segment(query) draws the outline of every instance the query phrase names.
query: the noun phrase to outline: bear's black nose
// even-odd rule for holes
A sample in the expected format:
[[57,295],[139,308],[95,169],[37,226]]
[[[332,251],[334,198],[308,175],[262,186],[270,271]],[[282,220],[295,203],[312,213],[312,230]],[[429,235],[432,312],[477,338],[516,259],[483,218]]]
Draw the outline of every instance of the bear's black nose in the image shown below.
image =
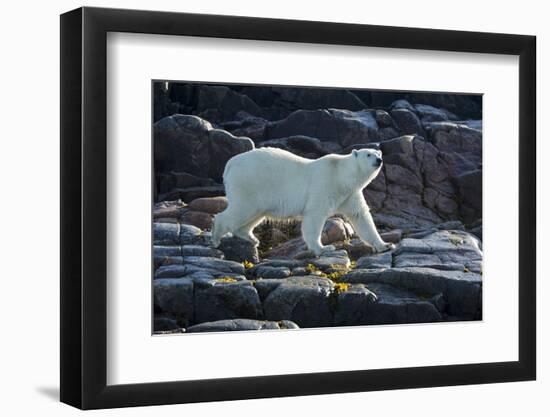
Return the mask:
[[382,165],[382,158],[378,157],[377,158],[375,162],[375,166],[377,166],[377,167]]

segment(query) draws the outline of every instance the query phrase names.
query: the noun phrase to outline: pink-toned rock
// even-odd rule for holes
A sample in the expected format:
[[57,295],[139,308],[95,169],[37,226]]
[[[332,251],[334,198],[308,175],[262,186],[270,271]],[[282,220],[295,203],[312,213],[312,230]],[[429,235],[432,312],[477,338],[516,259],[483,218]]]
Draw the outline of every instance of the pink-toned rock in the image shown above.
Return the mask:
[[215,214],[219,213],[225,210],[228,204],[226,197],[221,196],[217,197],[210,197],[198,198],[192,201],[191,202],[188,207],[194,211]]
[[401,229],[396,229],[383,233],[381,233],[381,237],[385,242],[394,243],[398,243],[401,241],[403,232]]
[[172,205],[168,206],[160,207],[155,207],[153,211],[153,216],[155,219],[164,218],[176,218],[180,217],[181,211],[182,208],[176,205]]
[[184,223],[192,225],[204,230],[205,229],[210,229],[212,225],[214,216],[212,214],[198,211],[188,210],[182,215],[181,220]]
[[329,218],[326,222],[323,230],[322,237],[322,243],[326,245],[331,243],[345,240],[351,236],[353,232],[353,230],[350,225],[346,224],[344,220],[340,218]]

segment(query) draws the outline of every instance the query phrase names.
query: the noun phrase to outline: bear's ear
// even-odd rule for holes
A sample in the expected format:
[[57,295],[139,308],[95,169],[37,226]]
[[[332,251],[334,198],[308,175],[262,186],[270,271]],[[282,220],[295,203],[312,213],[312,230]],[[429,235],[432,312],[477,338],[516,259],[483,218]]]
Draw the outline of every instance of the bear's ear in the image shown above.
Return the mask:
[[355,157],[359,156],[358,155],[358,153],[356,149],[355,148],[352,152],[352,155]]

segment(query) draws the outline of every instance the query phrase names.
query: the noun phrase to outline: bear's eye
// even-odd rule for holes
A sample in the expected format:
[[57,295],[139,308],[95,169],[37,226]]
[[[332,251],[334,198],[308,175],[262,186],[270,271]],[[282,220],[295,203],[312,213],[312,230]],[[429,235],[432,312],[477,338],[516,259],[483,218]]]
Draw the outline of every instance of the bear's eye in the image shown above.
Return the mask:
[[372,154],[367,154],[367,157],[370,157],[371,155]]

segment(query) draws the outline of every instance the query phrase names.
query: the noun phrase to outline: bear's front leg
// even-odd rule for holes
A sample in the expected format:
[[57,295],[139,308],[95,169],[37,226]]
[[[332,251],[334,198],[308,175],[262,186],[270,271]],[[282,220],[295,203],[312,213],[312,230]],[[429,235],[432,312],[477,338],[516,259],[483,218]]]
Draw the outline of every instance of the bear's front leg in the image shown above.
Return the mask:
[[339,212],[345,216],[352,225],[355,231],[362,241],[374,247],[377,252],[382,252],[395,249],[395,245],[392,243],[384,242],[377,231],[375,224],[369,209],[363,197],[361,192],[360,192],[353,195],[340,207]]
[[317,256],[321,255],[323,252],[334,251],[335,247],[332,245],[323,246],[321,242],[321,235],[323,227],[328,216],[323,216],[316,214],[311,215],[304,215],[302,222],[302,236],[309,250],[313,252]]

